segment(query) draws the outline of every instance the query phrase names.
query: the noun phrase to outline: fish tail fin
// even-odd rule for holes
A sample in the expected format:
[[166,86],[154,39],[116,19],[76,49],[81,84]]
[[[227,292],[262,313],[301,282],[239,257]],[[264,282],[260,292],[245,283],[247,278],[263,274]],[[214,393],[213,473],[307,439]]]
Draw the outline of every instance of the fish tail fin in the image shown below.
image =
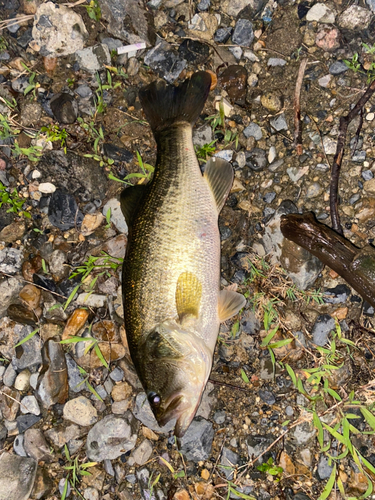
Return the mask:
[[139,91],[139,98],[146,116],[154,133],[170,127],[179,122],[186,122],[192,125],[196,122],[202,110],[209,93],[211,84],[211,77],[208,72],[200,71],[193,74],[191,78],[176,86],[166,84],[164,80],[153,82]]

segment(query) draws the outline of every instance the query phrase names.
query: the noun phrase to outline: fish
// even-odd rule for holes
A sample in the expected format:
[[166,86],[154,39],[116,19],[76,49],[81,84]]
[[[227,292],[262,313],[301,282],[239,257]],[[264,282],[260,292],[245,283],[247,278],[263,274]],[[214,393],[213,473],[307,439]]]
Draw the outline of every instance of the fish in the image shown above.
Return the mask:
[[159,80],[140,89],[139,98],[157,143],[157,158],[153,178],[148,184],[139,184],[124,189],[121,195],[121,208],[129,228],[127,248],[123,266],[122,284],[125,328],[131,357],[157,422],[161,427],[174,420],[174,435],[180,439],[186,432],[196,413],[212,367],[213,355],[221,323],[236,314],[244,307],[246,300],[240,293],[220,289],[220,235],[218,225],[218,217],[233,184],[233,169],[230,163],[220,158],[213,158],[208,161],[202,175],[192,142],[192,128],[202,111],[210,90],[211,78],[209,72],[199,71],[176,87]]

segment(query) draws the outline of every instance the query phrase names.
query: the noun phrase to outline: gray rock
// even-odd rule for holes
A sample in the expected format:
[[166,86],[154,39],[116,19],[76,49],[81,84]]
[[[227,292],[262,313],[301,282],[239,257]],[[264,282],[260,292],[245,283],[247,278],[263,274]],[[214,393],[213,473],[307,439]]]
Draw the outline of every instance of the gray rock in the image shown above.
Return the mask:
[[268,204],[273,202],[276,197],[276,193],[274,192],[268,192],[270,193],[266,193],[263,197],[263,201]]
[[[123,44],[120,40],[109,37],[108,37],[101,39],[102,44],[107,45],[108,48],[110,52],[111,52],[122,46],[123,46]],[[83,97],[87,97],[87,95],[85,96],[81,96]],[[76,91],[77,93],[77,88]]]
[[233,150],[222,150],[214,154],[214,157],[221,158],[229,162],[232,160],[233,156]]
[[24,438],[24,447],[27,454],[31,457],[38,461],[50,461],[52,457],[49,447],[41,430],[39,429],[29,429],[25,431]]
[[20,456],[5,452],[0,458],[0,500],[28,500],[34,484],[37,467],[37,462],[32,458],[18,457]]
[[329,72],[333,75],[337,75],[341,74],[345,72],[349,69],[347,65],[344,62],[340,61],[334,61],[329,67]]
[[338,19],[338,24],[340,28],[356,31],[360,31],[368,28],[373,16],[369,10],[364,8],[357,5],[352,5],[345,9],[341,14]]
[[68,379],[69,387],[73,392],[77,393],[81,391],[86,388],[84,383],[84,378],[79,369],[77,364],[74,360],[69,354],[65,354],[66,363],[68,372]]
[[355,151],[353,155],[352,156],[352,161],[356,162],[360,162],[360,163],[365,161],[366,157],[366,151]]
[[258,148],[254,148],[253,150],[245,152],[246,162],[246,166],[247,166],[252,170],[256,172],[263,170],[267,165],[267,163],[266,152],[262,149]]
[[216,423],[220,425],[224,423],[226,419],[226,412],[222,410],[220,411],[216,411],[213,417],[213,418],[215,422]]
[[105,217],[109,209],[111,214],[110,220],[121,233],[126,234],[128,233],[128,227],[123,214],[121,210],[120,201],[116,198],[111,198],[104,206],[102,212]]
[[251,310],[246,310],[248,311],[245,311],[241,318],[240,322],[240,326],[241,332],[250,335],[254,335],[258,333],[260,329],[260,323],[258,318],[257,318],[255,313]]
[[137,438],[138,428],[138,424],[129,410],[122,417],[118,416],[109,415],[105,417],[100,421],[94,425],[88,434],[86,447],[88,459],[101,462],[105,459],[115,459],[124,453],[134,448]]
[[318,3],[312,6],[307,13],[306,18],[307,21],[315,21],[327,24],[334,24],[336,15],[335,11],[323,3]]
[[328,314],[324,314],[318,316],[313,327],[311,332],[313,339],[314,343],[319,346],[323,346],[327,343],[329,335],[331,331],[335,331],[336,327],[335,319]]
[[323,192],[324,188],[318,182],[314,182],[308,186],[306,193],[306,197],[309,198],[314,198],[321,195]]
[[32,36],[35,41],[41,48],[41,55],[46,56],[51,54],[57,57],[72,54],[79,50],[83,49],[85,41],[88,35],[85,25],[80,15],[73,10],[63,5],[57,5],[51,2],[47,2],[39,6],[34,18],[34,23],[32,31]]
[[286,120],[284,112],[276,117],[270,120],[270,124],[273,129],[277,131],[288,130],[288,126]]
[[362,177],[365,181],[371,180],[374,176],[373,172],[370,170],[364,170],[366,171],[362,171],[361,175]]
[[10,278],[6,278],[0,282],[0,317],[4,317],[5,314],[8,307],[12,302],[16,298],[23,287],[23,283],[14,277]]
[[198,10],[201,11],[207,11],[209,9],[210,5],[210,0],[200,0],[200,1],[197,6]]
[[115,382],[119,382],[123,380],[124,375],[124,371],[119,367],[115,367],[109,375],[111,379]]
[[8,274],[13,274],[18,272],[21,268],[23,257],[23,251],[19,249],[6,247],[0,251],[0,272]]
[[29,84],[29,79],[24,76],[22,76],[12,81],[11,85],[13,90],[18,93],[24,93]]
[[152,453],[153,449],[152,443],[149,440],[145,439],[131,454],[130,460],[134,463],[140,466],[144,465],[149,459]]
[[[79,85],[75,90],[76,93],[82,98],[87,98],[91,96],[92,96],[93,93],[90,87],[86,84],[81,84],[83,85]],[[103,43],[105,43],[104,41],[103,39]]]
[[284,237],[280,229],[280,222],[282,215],[298,212],[296,207],[291,201],[287,200],[282,202],[273,217],[267,224],[265,228],[265,233],[263,237],[263,243],[267,254],[271,254],[271,262],[275,264],[278,263],[285,269],[292,280],[300,289],[304,290],[310,287],[315,281],[323,268],[323,264],[314,256],[304,249]]
[[70,495],[71,491],[71,487],[69,482],[68,479],[64,478],[62,478],[59,482],[59,491],[61,495],[63,495],[65,488],[65,483],[68,482],[65,498],[68,498]]
[[333,288],[328,288],[324,293],[324,300],[326,303],[337,304],[341,303],[345,303],[347,299],[351,294],[351,290],[348,286],[344,284],[340,284]]
[[282,67],[286,65],[286,61],[284,59],[278,58],[270,58],[267,63],[267,66],[276,67],[276,66],[280,66]]
[[137,394],[135,402],[135,407],[133,411],[134,416],[144,425],[150,429],[157,432],[163,433],[167,433],[174,429],[175,421],[173,420],[169,422],[163,427],[159,427],[159,426],[153,414],[149,403],[146,395],[143,391],[142,393]]
[[198,417],[193,420],[184,436],[180,440],[180,452],[189,460],[196,462],[207,459],[211,452],[212,445],[214,434],[212,423],[200,417]]
[[206,123],[198,128],[193,130],[193,142],[194,146],[201,147],[212,142],[213,140],[213,134],[212,129],[209,124]]
[[243,133],[246,138],[253,137],[254,137],[256,141],[258,141],[262,139],[263,135],[262,131],[259,125],[253,122],[251,122],[243,131]]
[[[34,336],[20,346],[16,348],[16,352],[12,359],[12,364],[17,371],[20,371],[26,368],[32,368],[42,364],[41,347],[41,341],[39,335],[35,334]],[[29,335],[34,329],[32,326],[24,326],[17,324],[14,329],[16,343],[18,343]]]
[[115,473],[111,460],[105,459],[103,462],[104,470],[105,468],[106,473],[112,476],[113,478],[115,475]]
[[85,500],[99,500],[99,492],[96,488],[92,487],[89,487],[85,489],[83,493],[83,496]]
[[87,398],[83,396],[80,396],[76,398],[68,401],[64,406],[63,415],[65,419],[70,421],[78,425],[83,426],[88,426],[92,425],[97,422],[97,410],[95,409]]
[[17,375],[17,373],[14,368],[11,362],[6,369],[4,374],[3,377],[3,381],[4,385],[9,386],[7,387],[12,387],[16,379]]
[[13,443],[13,449],[15,453],[19,456],[25,457],[28,455],[27,454],[24,448],[24,436],[23,434],[19,434],[15,439]]
[[333,463],[329,464],[329,459],[325,455],[321,455],[320,458],[317,469],[317,474],[320,480],[324,480],[329,478],[332,472],[333,468]]
[[336,150],[336,141],[330,137],[328,136],[324,136],[322,141],[323,143],[324,150],[327,155],[331,155],[335,154]]
[[196,417],[200,416],[201,417],[208,419],[211,412],[212,407],[216,400],[215,396],[213,395],[214,385],[210,382],[208,382],[203,392],[202,398],[197,411],[196,413]]
[[238,463],[239,458],[238,454],[226,447],[224,447],[222,451],[220,462],[221,466],[220,469],[227,479],[228,480],[233,480],[234,472]]
[[111,62],[111,58],[109,50],[107,45],[103,44],[97,44],[97,45],[80,50],[76,52],[76,58],[80,68],[89,72],[94,73],[103,69],[104,65],[109,65]]
[[20,407],[21,413],[25,414],[29,413],[37,416],[40,415],[40,409],[37,401],[35,397],[36,396],[31,395],[23,398],[20,403]]
[[225,44],[229,39],[233,30],[233,28],[231,27],[221,27],[223,28],[219,28],[215,33],[214,37],[214,41],[218,43],[222,43]]
[[285,414],[288,416],[293,416],[294,412],[293,408],[291,406],[287,406],[285,409]]
[[265,390],[261,389],[260,391],[259,389],[259,395],[260,397],[266,404],[271,405],[275,404],[276,400],[276,399],[273,393],[267,390]]
[[[249,436],[246,440],[247,449],[249,458],[251,459],[256,457],[262,453],[272,444],[274,440],[274,436],[270,435],[260,435],[258,434],[256,435]],[[263,462],[266,462],[268,460],[263,456]]]
[[42,403],[44,407],[48,409],[51,406],[57,403],[62,404],[67,400],[69,387],[68,384],[68,377],[64,351],[61,344],[52,340],[48,340],[44,345],[42,350],[43,358],[43,371],[38,385],[37,396]]
[[306,174],[307,174],[309,170],[309,169],[308,165],[304,167],[290,167],[287,169],[287,173],[292,182],[296,182],[300,179]]
[[253,42],[254,38],[253,24],[249,20],[245,19],[238,19],[235,26],[232,36],[232,41],[233,43],[241,46],[250,47],[251,43]]
[[355,193],[357,194],[352,195],[349,200],[349,203],[352,205],[354,205],[361,197],[360,193]]
[[375,14],[375,0],[366,0],[366,3],[369,7],[371,11],[371,12]]
[[41,420],[41,417],[39,416],[34,415],[30,414],[25,414],[27,415],[22,415],[18,416],[16,420],[17,426],[19,433],[23,433],[28,429],[37,423]]
[[155,41],[155,34],[153,17],[152,13],[145,8],[145,3],[134,0],[128,0],[125,2],[121,0],[103,0],[100,4],[103,19],[108,22],[107,31],[116,37],[127,42],[127,44],[132,44],[144,41],[149,46],[153,45]]
[[146,55],[143,62],[149,66],[169,83],[173,83],[185,68],[187,63],[186,60],[179,58],[173,50],[171,45],[163,41],[159,41]]

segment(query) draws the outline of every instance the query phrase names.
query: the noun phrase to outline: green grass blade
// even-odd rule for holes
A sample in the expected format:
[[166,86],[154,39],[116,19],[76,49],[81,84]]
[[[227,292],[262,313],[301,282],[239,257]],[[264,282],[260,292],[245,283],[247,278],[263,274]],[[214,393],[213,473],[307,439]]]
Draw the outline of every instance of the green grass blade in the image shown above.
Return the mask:
[[14,346],[14,348],[15,348],[23,344],[29,340],[39,331],[39,327],[33,331],[29,334],[23,339]]

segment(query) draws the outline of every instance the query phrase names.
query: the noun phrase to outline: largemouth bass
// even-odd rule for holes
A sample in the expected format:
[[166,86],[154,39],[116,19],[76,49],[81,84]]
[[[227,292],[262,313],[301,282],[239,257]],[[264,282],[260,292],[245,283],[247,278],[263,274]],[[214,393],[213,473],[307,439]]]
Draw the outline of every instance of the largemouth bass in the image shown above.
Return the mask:
[[220,236],[218,226],[218,215],[232,186],[233,170],[229,163],[219,158],[209,160],[202,176],[192,143],[192,127],[202,110],[210,89],[211,77],[207,72],[199,72],[177,87],[167,85],[163,82],[154,82],[139,91],[139,97],[157,143],[157,159],[153,180],[147,185],[137,185],[124,190],[121,197],[121,206],[129,227],[129,237],[123,269],[123,296],[125,327],[132,359],[157,421],[161,427],[171,420],[176,418],[175,433],[177,437],[183,436],[194,417],[211,370],[214,350],[221,322],[236,314],[245,304],[245,298],[236,292],[220,291]]

